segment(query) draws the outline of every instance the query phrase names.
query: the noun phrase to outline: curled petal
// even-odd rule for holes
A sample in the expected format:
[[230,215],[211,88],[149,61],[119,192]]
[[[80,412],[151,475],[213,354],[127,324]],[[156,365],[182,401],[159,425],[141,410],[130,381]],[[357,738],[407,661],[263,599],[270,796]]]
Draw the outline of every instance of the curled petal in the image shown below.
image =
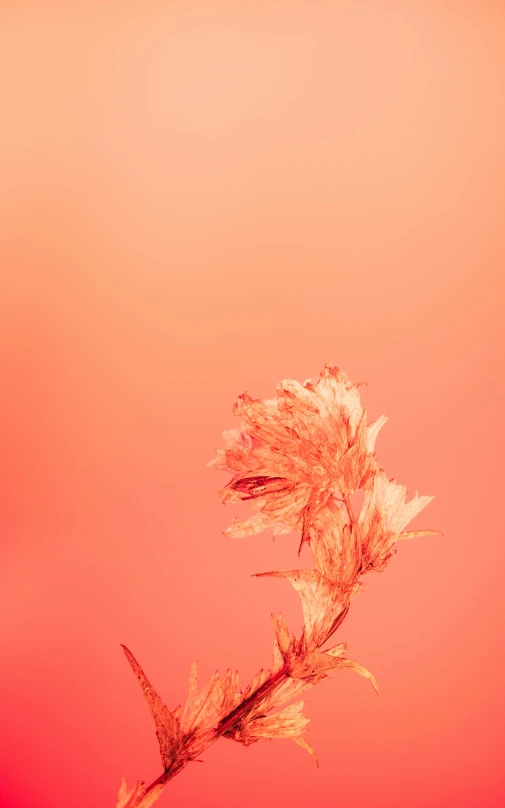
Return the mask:
[[[312,652],[297,660],[290,667],[289,675],[299,678],[310,678],[315,675],[317,676],[332,670],[347,668],[352,670],[368,679],[376,691],[379,692],[375,678],[368,670],[358,663],[341,656],[341,650],[342,646],[337,646],[336,649],[332,649],[335,653],[323,652]],[[338,649],[338,654],[334,651]]]
[[370,681],[375,691],[379,693],[377,682],[374,676],[370,671],[360,664],[349,659],[340,659],[339,664],[335,666],[336,668],[349,669],[357,673]]
[[368,453],[374,453],[375,442],[377,438],[379,432],[382,427],[388,421],[387,416],[383,415],[367,427],[367,449]]

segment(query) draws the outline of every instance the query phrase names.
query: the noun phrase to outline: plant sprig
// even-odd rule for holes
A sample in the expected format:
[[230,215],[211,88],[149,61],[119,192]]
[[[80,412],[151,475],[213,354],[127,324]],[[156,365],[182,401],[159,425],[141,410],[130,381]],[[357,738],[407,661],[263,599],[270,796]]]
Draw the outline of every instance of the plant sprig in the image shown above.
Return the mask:
[[[227,448],[217,450],[217,457],[207,465],[232,473],[232,480],[218,492],[223,502],[247,501],[256,512],[253,518],[240,522],[235,519],[224,534],[240,538],[272,528],[274,535],[296,531],[302,534],[298,554],[306,542],[311,548],[314,568],[256,573],[257,577],[287,578],[301,597],[303,625],[300,637],[293,636],[282,615],[273,615],[274,643],[272,668],[259,671],[243,690],[239,687],[238,672],[227,671],[221,679],[216,672],[200,691],[198,683],[198,665],[193,663],[185,707],[167,708],[131,652],[123,645],[125,654],[138,680],[155,724],[164,771],[149,787],[139,780],[129,792],[123,777],[116,808],[151,808],[169,782],[222,736],[248,746],[262,739],[289,738],[319,760],[303,733],[310,719],[303,715],[304,701],[282,706],[322,680],[334,669],[351,669],[368,679],[378,693],[376,680],[366,668],[345,656],[345,643],[321,650],[343,622],[367,572],[384,570],[395,551],[396,541],[440,532],[432,530],[403,531],[407,524],[434,498],[416,496],[406,503],[407,490],[379,468],[374,450],[377,434],[387,419],[383,416],[368,426],[358,390],[361,383],[352,384],[342,370],[326,364],[317,383],[285,380],[277,386],[277,398],[265,401],[242,394],[232,409],[242,419],[241,428],[223,432]],[[363,490],[363,503],[358,516],[354,515],[351,498],[358,491]]]

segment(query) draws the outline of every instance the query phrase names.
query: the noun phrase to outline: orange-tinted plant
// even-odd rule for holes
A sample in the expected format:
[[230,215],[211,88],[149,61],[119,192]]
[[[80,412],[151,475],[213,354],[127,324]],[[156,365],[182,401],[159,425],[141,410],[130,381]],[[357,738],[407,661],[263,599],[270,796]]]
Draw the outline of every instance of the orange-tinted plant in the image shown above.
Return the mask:
[[[250,520],[233,523],[225,534],[242,537],[272,528],[274,535],[299,530],[301,537],[299,552],[305,542],[310,546],[315,567],[309,569],[273,571],[258,575],[287,578],[300,595],[304,622],[300,637],[293,636],[281,615],[272,615],[274,632],[273,664],[270,670],[260,670],[243,690],[239,687],[238,674],[228,670],[222,679],[215,673],[200,691],[196,662],[191,670],[188,697],[184,707],[167,708],[129,650],[122,646],[140,684],[155,723],[164,772],[147,788],[141,780],[129,792],[123,779],[116,808],[148,808],[158,799],[167,783],[221,736],[248,746],[261,739],[290,738],[319,760],[303,734],[310,719],[303,715],[304,701],[282,706],[326,677],[332,669],[348,668],[367,678],[377,690],[374,676],[360,664],[345,657],[345,642],[325,650],[321,649],[344,620],[354,596],[359,592],[363,573],[384,570],[395,551],[396,541],[439,532],[432,530],[403,531],[406,526],[433,498],[416,496],[406,503],[407,491],[378,466],[374,450],[376,436],[387,419],[383,416],[368,426],[358,391],[360,383],[352,384],[340,369],[326,364],[317,383],[285,380],[278,385],[275,400],[254,400],[246,393],[240,396],[232,411],[243,420],[239,429],[223,432],[227,448],[217,450],[217,458],[207,465],[232,473],[232,480],[218,492],[223,502],[247,501],[256,513]],[[354,514],[350,498],[361,489],[364,499],[359,514]]]

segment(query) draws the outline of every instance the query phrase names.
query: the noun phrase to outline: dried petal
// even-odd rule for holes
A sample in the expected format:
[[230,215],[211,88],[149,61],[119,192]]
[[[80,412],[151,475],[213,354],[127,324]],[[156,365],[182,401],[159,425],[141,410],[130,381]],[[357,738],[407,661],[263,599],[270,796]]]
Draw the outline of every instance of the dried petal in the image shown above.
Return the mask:
[[214,736],[215,731],[220,721],[231,712],[244,698],[238,687],[238,672],[233,673],[230,668],[221,680],[216,671],[200,692],[198,692],[198,667],[195,661],[191,671],[188,697],[181,720],[181,727],[185,740],[188,757],[193,758],[206,748]]
[[292,699],[297,697],[316,684],[316,680],[300,679],[296,679],[289,677],[281,682],[268,694],[263,698],[258,706],[258,710],[255,709],[255,714],[267,712],[271,709],[276,708],[282,704]]
[[[275,636],[274,651],[274,668],[282,666],[282,663],[289,659],[290,653],[293,646],[293,638],[285,622],[283,615],[280,613],[278,617],[274,614],[271,614],[274,627]],[[278,656],[275,655],[277,650]]]
[[315,757],[317,764],[318,760],[313,749],[303,737],[303,733],[310,719],[301,714],[305,702],[302,701],[291,705],[280,712],[267,716],[263,715],[255,716],[249,715],[243,718],[239,726],[234,728],[227,736],[246,746],[250,745],[261,739],[289,738],[295,742]]
[[253,693],[257,690],[266,682],[270,675],[270,671],[262,669],[253,677],[243,693],[243,699],[247,698]]
[[407,491],[405,487],[395,483],[394,479],[389,480],[381,469],[365,487],[363,506],[357,522],[357,528],[360,536],[365,569],[365,558],[368,569],[383,570],[391,556],[392,546],[397,539],[411,537],[408,533],[403,535],[403,529],[434,497],[425,496],[419,497],[416,491],[414,497],[409,503],[405,502]]
[[347,507],[339,507],[335,499],[331,498],[325,508],[321,510],[315,519],[312,527],[310,544],[315,568],[327,579],[342,587],[356,580],[359,573],[361,553],[359,543],[359,538],[350,523]]
[[335,668],[344,669],[344,668],[349,669],[357,673],[370,681],[375,691],[379,693],[377,682],[375,678],[371,672],[359,663],[349,659],[342,659],[342,658],[338,660],[339,664],[335,666]]
[[251,737],[262,738],[284,738],[295,737],[303,733],[310,719],[302,715],[301,712],[305,703],[302,701],[287,707],[279,713],[274,713],[268,716],[257,718],[249,722],[248,731]]
[[338,473],[335,482],[339,489],[349,495],[353,494],[364,485],[369,478],[377,470],[377,465],[373,450],[376,435],[381,426],[387,420],[384,416],[373,424],[374,429],[370,433],[370,427],[366,428],[366,410],[364,410],[361,419],[353,436],[353,442],[343,454],[338,467]]
[[308,653],[297,659],[290,665],[289,672],[290,677],[302,679],[309,678],[322,674],[338,666],[338,660],[324,653],[314,651]]
[[291,739],[311,755],[315,760],[317,768],[319,765],[319,759],[315,751],[303,736],[298,736]]
[[382,415],[376,421],[372,422],[367,428],[367,451],[370,453],[374,452],[375,442],[377,438],[379,432],[382,427],[388,420],[387,416]]
[[439,531],[435,530],[413,530],[415,531],[402,532],[398,535],[396,540],[403,540],[429,535],[443,535],[443,533]]
[[164,703],[152,686],[142,669],[131,652],[123,645],[123,649],[130,664],[141,686],[146,701],[155,723],[162,762],[165,770],[169,769],[179,753],[181,744],[181,734],[179,721]]
[[127,793],[127,786],[124,776],[119,791],[117,804],[116,808],[150,808],[162,793],[164,788],[164,784],[159,784],[155,786],[146,794],[145,784],[144,781],[138,781],[131,790]]
[[326,652],[312,652],[297,660],[291,665],[289,670],[290,676],[305,679],[310,679],[315,676],[319,678],[328,671],[343,668],[347,668],[353,670],[368,679],[372,684],[375,690],[378,692],[377,684],[373,675],[365,668],[352,660],[342,657],[341,654],[345,648],[340,645],[333,649],[334,653]]
[[348,609],[350,596],[348,592],[327,579],[316,570],[310,569],[285,571],[282,570],[256,574],[256,577],[276,577],[288,579],[301,596],[306,639],[308,648],[314,648],[320,646],[334,632],[345,616]]
[[343,653],[347,650],[347,643],[341,643],[325,651],[326,654],[336,657],[341,657]]

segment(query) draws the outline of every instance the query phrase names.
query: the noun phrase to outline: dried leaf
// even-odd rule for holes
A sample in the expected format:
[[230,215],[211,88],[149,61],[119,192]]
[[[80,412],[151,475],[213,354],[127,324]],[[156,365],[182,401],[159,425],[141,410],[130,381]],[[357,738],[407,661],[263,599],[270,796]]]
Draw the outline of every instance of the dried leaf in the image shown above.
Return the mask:
[[155,786],[146,794],[145,784],[144,781],[138,781],[128,793],[124,776],[119,791],[117,804],[116,808],[150,808],[162,794],[164,787],[163,783]]
[[153,687],[133,655],[126,646],[122,645],[123,649],[135,675],[140,683],[144,696],[155,723],[162,761],[165,771],[169,769],[178,755],[181,745],[181,733],[179,721],[164,703]]

